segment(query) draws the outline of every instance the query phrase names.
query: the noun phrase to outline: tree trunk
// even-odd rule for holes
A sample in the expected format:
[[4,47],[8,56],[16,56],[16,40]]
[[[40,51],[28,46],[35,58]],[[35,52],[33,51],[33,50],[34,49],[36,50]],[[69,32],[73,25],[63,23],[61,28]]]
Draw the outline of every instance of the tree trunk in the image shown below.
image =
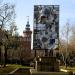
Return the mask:
[[0,48],[0,64],[1,62],[1,46]]
[[5,52],[4,56],[5,58],[4,63],[4,67],[6,67],[7,61],[7,48],[5,48]]

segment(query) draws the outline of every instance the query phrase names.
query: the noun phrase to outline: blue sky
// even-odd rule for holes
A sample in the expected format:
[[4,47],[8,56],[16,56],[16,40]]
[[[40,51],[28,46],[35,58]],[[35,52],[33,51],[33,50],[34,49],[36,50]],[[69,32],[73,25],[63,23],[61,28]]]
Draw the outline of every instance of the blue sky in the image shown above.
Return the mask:
[[59,5],[60,6],[59,17],[59,22],[60,30],[63,26],[63,24],[64,26],[69,18],[69,20],[70,22],[75,23],[74,19],[75,21],[75,0],[7,0],[7,2],[14,3],[16,4],[16,10],[15,8],[16,12],[16,17],[15,22],[16,20],[16,24],[18,27],[18,31],[20,34],[21,36],[24,29],[25,31],[25,27],[27,20],[27,16],[29,16],[30,26],[31,24],[31,31],[33,27],[33,16],[34,12],[33,14],[34,10],[33,12],[34,9],[34,5]]

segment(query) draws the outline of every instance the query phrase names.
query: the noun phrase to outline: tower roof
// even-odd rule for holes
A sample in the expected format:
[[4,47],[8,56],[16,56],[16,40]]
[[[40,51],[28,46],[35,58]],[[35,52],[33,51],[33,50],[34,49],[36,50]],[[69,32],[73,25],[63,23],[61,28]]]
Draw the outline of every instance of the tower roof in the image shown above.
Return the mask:
[[29,31],[30,29],[29,18],[29,16],[27,22],[26,27],[26,31]]

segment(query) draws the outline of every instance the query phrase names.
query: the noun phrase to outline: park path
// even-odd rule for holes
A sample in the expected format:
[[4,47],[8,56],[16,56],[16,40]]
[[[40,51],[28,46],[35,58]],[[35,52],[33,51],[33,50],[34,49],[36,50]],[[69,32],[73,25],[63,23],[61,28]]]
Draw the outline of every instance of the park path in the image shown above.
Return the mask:
[[9,75],[31,75],[30,72],[30,68],[21,68],[19,69],[12,74]]

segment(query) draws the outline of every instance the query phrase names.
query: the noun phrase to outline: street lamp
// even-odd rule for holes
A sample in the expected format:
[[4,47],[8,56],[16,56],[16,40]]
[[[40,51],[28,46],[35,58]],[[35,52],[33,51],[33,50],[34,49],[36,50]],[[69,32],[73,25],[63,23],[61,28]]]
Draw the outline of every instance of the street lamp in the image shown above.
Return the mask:
[[67,54],[68,50],[68,40],[69,36],[68,38],[69,34],[69,23],[66,24],[67,26],[66,38],[67,43],[66,44],[66,52],[65,63],[66,69],[67,67],[67,58],[68,52]]

